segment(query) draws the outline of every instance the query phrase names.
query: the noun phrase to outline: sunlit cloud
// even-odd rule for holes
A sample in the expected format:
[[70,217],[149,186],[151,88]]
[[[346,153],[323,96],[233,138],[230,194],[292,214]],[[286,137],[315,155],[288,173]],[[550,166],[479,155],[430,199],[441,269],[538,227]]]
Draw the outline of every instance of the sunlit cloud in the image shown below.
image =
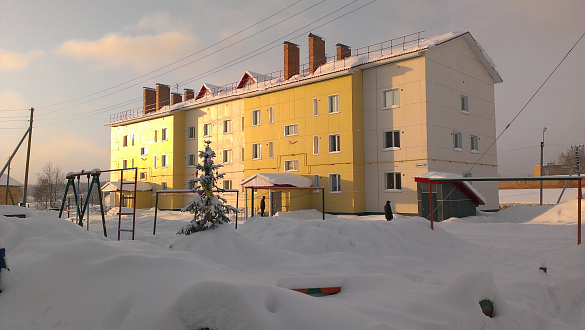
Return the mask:
[[4,50],[0,49],[0,71],[14,71],[22,69],[29,65],[31,60],[43,54],[43,51],[33,51],[25,53],[8,52]]

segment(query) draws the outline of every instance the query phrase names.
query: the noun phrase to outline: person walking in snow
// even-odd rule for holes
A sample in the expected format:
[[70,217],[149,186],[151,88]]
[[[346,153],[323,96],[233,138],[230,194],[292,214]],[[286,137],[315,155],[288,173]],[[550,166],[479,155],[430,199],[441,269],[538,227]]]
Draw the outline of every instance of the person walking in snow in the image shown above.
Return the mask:
[[265,200],[265,196],[263,196],[260,204],[261,216],[262,217],[264,217],[265,207],[266,207]]
[[392,209],[390,204],[391,202],[389,201],[388,200],[384,206],[384,211],[385,217],[387,221],[391,221],[393,218],[393,214]]

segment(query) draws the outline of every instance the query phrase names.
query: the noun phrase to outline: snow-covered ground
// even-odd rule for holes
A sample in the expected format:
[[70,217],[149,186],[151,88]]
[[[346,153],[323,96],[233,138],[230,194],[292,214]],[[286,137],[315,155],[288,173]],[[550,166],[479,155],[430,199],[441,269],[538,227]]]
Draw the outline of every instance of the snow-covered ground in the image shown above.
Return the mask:
[[[302,211],[261,218],[256,216],[238,224],[221,225],[218,229],[186,236],[174,235],[189,219],[189,213],[159,211],[156,233],[153,237],[153,210],[139,211],[136,227],[136,241],[128,240],[130,233],[122,233],[123,241],[117,241],[117,216],[107,216],[108,238],[104,238],[100,218],[92,213],[89,231],[67,220],[56,218],[56,212],[35,213],[26,209],[25,219],[0,216],[0,244],[5,244],[10,272],[2,271],[5,291],[0,294],[0,329],[264,329],[583,329],[585,325],[585,244],[577,246],[576,200],[554,206],[512,207],[499,212],[436,223],[434,232],[424,218],[399,216],[391,222],[384,221],[382,216],[328,216],[324,222],[317,211]],[[341,292],[332,296],[312,297],[289,288],[340,286]],[[494,318],[489,318],[482,313],[479,304],[484,298],[494,302]],[[0,205],[0,214],[23,213],[22,209]]]

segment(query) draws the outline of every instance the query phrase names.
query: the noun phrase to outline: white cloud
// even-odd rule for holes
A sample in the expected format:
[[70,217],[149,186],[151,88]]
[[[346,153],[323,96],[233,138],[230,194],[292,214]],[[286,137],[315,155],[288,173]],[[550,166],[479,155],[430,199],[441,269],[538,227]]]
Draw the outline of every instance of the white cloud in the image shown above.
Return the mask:
[[0,71],[14,71],[19,70],[28,66],[31,60],[43,54],[43,52],[39,51],[33,51],[25,53],[8,52],[4,50],[0,49]]

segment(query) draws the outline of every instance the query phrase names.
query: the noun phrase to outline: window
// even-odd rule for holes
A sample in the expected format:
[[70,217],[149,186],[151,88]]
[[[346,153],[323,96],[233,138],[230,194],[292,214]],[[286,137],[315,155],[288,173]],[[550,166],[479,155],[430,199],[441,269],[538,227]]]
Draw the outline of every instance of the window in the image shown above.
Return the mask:
[[188,131],[187,138],[190,139],[195,139],[195,128],[194,126],[190,126],[189,128],[188,126]]
[[462,133],[460,132],[453,132],[453,146],[454,150],[458,151],[462,151]]
[[162,154],[161,157],[161,167],[167,167],[167,156],[166,154]]
[[134,159],[131,159],[131,167],[134,168],[135,167],[134,164]]
[[157,167],[157,157],[155,154],[153,157],[153,168],[156,169]]
[[229,120],[224,120],[222,126],[222,130],[224,134],[231,133],[232,133],[232,121],[231,119]]
[[401,173],[399,172],[393,172],[389,173],[385,173],[385,190],[401,190]]
[[128,135],[124,135],[123,138],[122,146],[125,147],[129,146],[128,145]]
[[194,190],[195,188],[195,182],[192,178],[191,180],[189,180],[187,185],[189,190]]
[[243,146],[241,149],[241,161],[243,162],[245,158],[245,150]]
[[272,142],[268,142],[268,153],[269,153],[268,157],[270,158],[274,158],[273,142],[271,141]]
[[140,155],[143,156],[147,155],[148,153],[148,147],[141,147],[140,150]]
[[228,150],[223,150],[222,155],[222,159],[223,163],[231,163],[232,161],[232,150],[230,149],[226,149]]
[[134,146],[135,144],[135,136],[133,133],[131,136],[131,145]]
[[269,107],[268,112],[269,123],[273,123],[274,121],[274,116],[273,107]]
[[157,142],[158,140],[158,131],[156,130],[154,130],[154,142]]
[[314,187],[318,187],[319,185],[319,175],[314,175],[313,180],[313,185]]
[[259,143],[255,143],[257,144],[252,144],[252,159],[261,159],[261,144]]
[[228,189],[232,189],[232,181],[230,180],[223,180],[223,189],[228,190]]
[[261,110],[254,110],[252,113],[252,126],[256,126],[261,125]]
[[168,129],[166,128],[162,128],[161,133],[161,140],[163,141],[167,141],[168,139]]
[[383,94],[383,109],[387,109],[396,108],[400,106],[400,104],[399,89],[395,89],[387,90],[382,92]]
[[284,163],[284,170],[287,171],[298,171],[298,160],[286,160]]
[[128,168],[128,161],[127,159],[123,159],[122,162],[122,168],[124,169]]
[[318,100],[319,99],[315,98],[313,100],[313,116],[318,116]]
[[329,177],[330,184],[329,187],[330,189],[328,190],[332,193],[336,193],[341,192],[341,181],[340,174],[330,174]]
[[188,157],[188,166],[195,166],[195,154],[189,154]]
[[244,117],[241,117],[241,129],[243,133],[245,125]]
[[161,182],[161,190],[167,190],[168,186],[167,187],[167,182]]
[[293,124],[295,125],[286,125],[284,128],[284,136],[287,136],[298,135],[298,124]]
[[211,123],[206,123],[204,124],[203,125],[203,136],[211,136],[212,132],[211,133],[212,125]]
[[339,95],[330,95],[328,98],[328,112],[331,113],[339,113]]
[[478,145],[479,141],[479,137],[474,135],[471,135],[470,138],[471,144],[471,148],[470,148],[472,153],[478,153],[479,151],[479,147]]
[[340,152],[340,136],[339,134],[335,134],[333,135],[329,135],[329,152],[331,153]]
[[460,100],[461,98],[461,112],[468,114],[469,114],[469,112],[468,97],[465,95],[461,95]]
[[147,172],[140,172],[140,180],[146,180],[147,178]]
[[319,138],[318,136],[314,136],[313,139],[313,154],[315,155],[319,154]]
[[396,148],[400,148],[400,131],[396,130],[394,131],[388,131],[384,132],[384,136],[383,147],[384,149],[388,149],[392,148],[392,149]]

